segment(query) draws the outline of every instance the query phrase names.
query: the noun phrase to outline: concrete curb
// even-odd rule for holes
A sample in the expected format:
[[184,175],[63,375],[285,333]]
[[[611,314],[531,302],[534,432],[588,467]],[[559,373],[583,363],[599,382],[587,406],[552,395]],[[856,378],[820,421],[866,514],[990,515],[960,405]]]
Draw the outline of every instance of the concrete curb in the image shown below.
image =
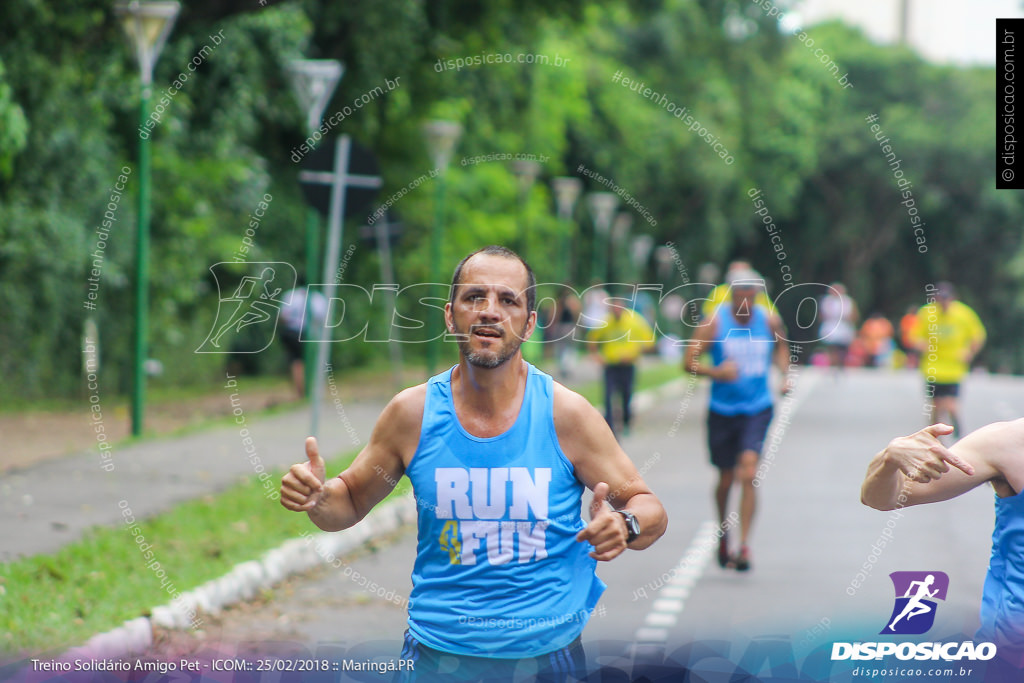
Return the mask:
[[197,611],[215,615],[229,605],[252,597],[291,576],[327,562],[329,557],[340,557],[360,547],[372,538],[387,534],[416,519],[416,505],[411,493],[375,509],[356,526],[341,532],[321,532],[304,537],[291,539],[264,554],[260,559],[239,563],[228,573],[181,594],[173,602],[151,609],[151,616],[133,619],[110,631],[93,636],[82,646],[68,650],[57,659],[64,661],[110,659],[142,654],[153,645],[153,626],[174,629],[188,629]]

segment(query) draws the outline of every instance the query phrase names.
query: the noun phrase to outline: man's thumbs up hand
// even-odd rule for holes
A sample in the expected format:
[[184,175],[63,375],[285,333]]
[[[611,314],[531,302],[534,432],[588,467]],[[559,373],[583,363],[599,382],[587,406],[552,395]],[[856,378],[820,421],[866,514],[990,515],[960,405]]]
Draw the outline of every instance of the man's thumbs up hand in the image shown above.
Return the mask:
[[321,484],[325,482],[325,463],[319,453],[317,438],[311,436],[306,438],[305,445],[305,449],[308,461],[308,467]]
[[305,444],[307,461],[293,465],[282,479],[281,492],[281,504],[287,509],[294,511],[308,511],[317,505],[321,498],[325,479],[325,464],[319,453],[317,441],[314,437],[307,437]]
[[593,498],[590,505],[590,512],[591,520],[587,527],[578,533],[576,538],[578,542],[589,541],[594,547],[594,551],[588,554],[593,558],[599,561],[608,561],[619,555],[626,549],[628,534],[625,520],[620,514],[611,509],[607,503],[609,488],[608,483],[600,482],[593,488]]
[[590,504],[589,509],[591,521],[603,513],[609,513],[611,512],[606,502],[609,490],[608,485],[604,482],[600,482],[594,487],[592,500]]

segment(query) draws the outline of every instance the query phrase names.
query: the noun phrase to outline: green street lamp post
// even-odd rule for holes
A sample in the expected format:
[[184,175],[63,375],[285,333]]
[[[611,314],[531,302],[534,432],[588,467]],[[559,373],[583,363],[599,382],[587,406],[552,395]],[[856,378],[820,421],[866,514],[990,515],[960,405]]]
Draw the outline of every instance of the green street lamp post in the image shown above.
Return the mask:
[[616,255],[626,251],[630,231],[632,226],[633,218],[632,214],[627,211],[618,212],[614,219],[611,232],[611,248],[609,258],[609,278],[617,280],[629,279],[633,276],[629,271],[629,265],[628,261],[621,274],[616,268]]
[[575,177],[562,176],[553,178],[551,182],[556,202],[558,216],[562,224],[562,234],[560,254],[564,260],[565,275],[563,279],[567,282],[572,281],[573,265],[571,256],[572,250],[572,240],[574,229],[572,217],[575,206],[582,191],[582,181]]
[[528,210],[528,201],[529,193],[541,171],[541,165],[538,161],[526,160],[517,160],[512,162],[511,167],[512,173],[517,177],[518,183],[517,210],[517,226],[519,243],[518,247],[521,255],[526,261],[531,246]]
[[654,244],[654,239],[651,235],[641,234],[633,237],[630,242],[629,249],[630,258],[633,269],[632,281],[637,283],[643,281],[644,275],[644,270],[648,263]]
[[[344,66],[339,60],[293,59],[286,66],[294,94],[306,115],[306,131],[310,137],[319,128],[324,111],[344,73]],[[318,262],[319,221],[314,207],[306,207],[306,265],[305,269],[307,284],[313,284]],[[306,343],[303,348],[305,394],[308,398],[312,392],[313,378],[316,369],[316,349],[314,344]],[[312,320],[311,309],[311,297],[307,296],[304,320]]]
[[608,239],[614,213],[618,203],[618,196],[610,192],[591,192],[586,197],[588,208],[594,222],[594,257],[592,261],[592,280],[606,281],[608,275]]
[[[139,136],[139,181],[136,256],[136,304],[132,390],[132,434],[136,436],[142,434],[145,397],[145,368],[148,352],[149,227],[150,221],[150,159],[149,136]],[[140,100],[140,128],[144,128],[149,114],[153,70],[158,57],[170,33],[181,4],[176,1],[159,1],[143,2],[135,1],[116,5],[115,11],[121,18],[123,27],[131,42],[139,65],[141,85]]]
[[[428,149],[434,168],[438,173],[435,189],[435,213],[431,236],[430,255],[431,284],[436,284],[440,281],[441,231],[444,219],[444,205],[446,178],[446,171],[452,154],[462,131],[461,126],[456,122],[440,120],[431,120],[424,124],[423,129]],[[429,374],[434,374],[437,365],[439,353],[439,339],[429,339],[427,349],[427,364]],[[433,312],[429,330],[436,331],[443,329],[444,325],[438,313]]]

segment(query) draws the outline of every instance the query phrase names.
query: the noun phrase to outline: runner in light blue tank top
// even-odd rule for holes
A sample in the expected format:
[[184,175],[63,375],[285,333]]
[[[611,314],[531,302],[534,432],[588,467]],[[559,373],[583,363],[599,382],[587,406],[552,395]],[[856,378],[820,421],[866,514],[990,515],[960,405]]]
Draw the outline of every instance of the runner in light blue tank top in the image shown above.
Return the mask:
[[[707,376],[712,379],[707,422],[707,439],[710,462],[718,469],[718,481],[713,494],[720,524],[726,529],[731,491],[737,483],[740,488],[740,546],[733,552],[728,534],[722,533],[718,543],[717,556],[719,567],[747,571],[753,567],[749,543],[756,506],[758,461],[773,413],[773,401],[769,382],[773,362],[785,379],[784,394],[792,388],[788,368],[799,359],[790,355],[788,345],[779,340],[784,338],[781,320],[755,301],[764,287],[763,280],[756,272],[735,268],[729,278],[729,299],[711,310],[709,317],[693,335],[685,355],[684,366],[695,374]],[[700,358],[705,350],[709,352],[711,363],[706,365]]]
[[524,657],[566,646],[579,635],[605,587],[594,573],[596,561],[588,557],[589,546],[575,541],[576,534],[586,526],[579,513],[583,485],[576,479],[573,467],[559,447],[553,424],[553,379],[530,365],[523,402],[516,423],[507,431],[490,439],[470,435],[460,424],[452,404],[451,369],[429,380],[420,443],[406,472],[412,482],[419,507],[418,553],[412,576],[409,616],[410,632],[424,644],[443,651],[478,656]]
[[1024,652],[1024,492],[1010,497],[995,497],[995,523],[992,539],[992,548],[988,570],[984,585],[980,617],[981,624],[977,638],[1009,646]]
[[[596,563],[612,560],[627,550],[642,550],[656,541],[668,527],[665,512],[597,410],[587,401],[523,360],[519,344],[536,329],[536,280],[529,266],[515,252],[493,245],[468,255],[455,269],[445,314],[446,331],[456,338],[461,359],[455,367],[397,395],[382,413],[365,448],[342,473],[328,481],[316,438],[306,439],[307,461],[292,466],[282,480],[281,504],[289,510],[307,513],[314,524],[328,532],[355,526],[390,493],[404,473],[412,480],[418,511],[418,542],[401,660],[414,666],[401,672],[403,682],[522,680],[524,672],[550,683],[558,683],[587,675],[581,633],[605,587],[595,574]],[[587,523],[580,517],[584,488],[594,491]]]
[[709,408],[720,415],[752,415],[771,407],[773,402],[769,386],[769,373],[772,363],[772,354],[775,347],[775,334],[770,323],[767,309],[752,303],[749,319],[743,326],[737,321],[731,305],[723,305],[717,308],[713,322],[715,329],[711,353],[713,363],[716,367],[729,360],[737,365],[738,377],[728,382],[716,381],[712,383]]

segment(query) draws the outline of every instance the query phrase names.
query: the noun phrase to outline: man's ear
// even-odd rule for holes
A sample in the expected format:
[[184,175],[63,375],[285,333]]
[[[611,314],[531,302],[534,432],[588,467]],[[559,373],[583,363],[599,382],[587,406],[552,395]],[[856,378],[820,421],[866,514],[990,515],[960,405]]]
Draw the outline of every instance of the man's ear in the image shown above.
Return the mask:
[[444,315],[446,330],[450,332],[454,332],[454,327],[451,302],[447,302],[444,307]]
[[455,330],[451,304],[450,302],[445,304],[444,312],[445,324],[446,328],[443,340],[446,344],[453,341],[458,341],[464,337],[456,334]]
[[525,331],[523,340],[524,342],[531,337],[533,332],[535,331],[537,320],[537,311],[532,311],[529,316],[527,326]]

